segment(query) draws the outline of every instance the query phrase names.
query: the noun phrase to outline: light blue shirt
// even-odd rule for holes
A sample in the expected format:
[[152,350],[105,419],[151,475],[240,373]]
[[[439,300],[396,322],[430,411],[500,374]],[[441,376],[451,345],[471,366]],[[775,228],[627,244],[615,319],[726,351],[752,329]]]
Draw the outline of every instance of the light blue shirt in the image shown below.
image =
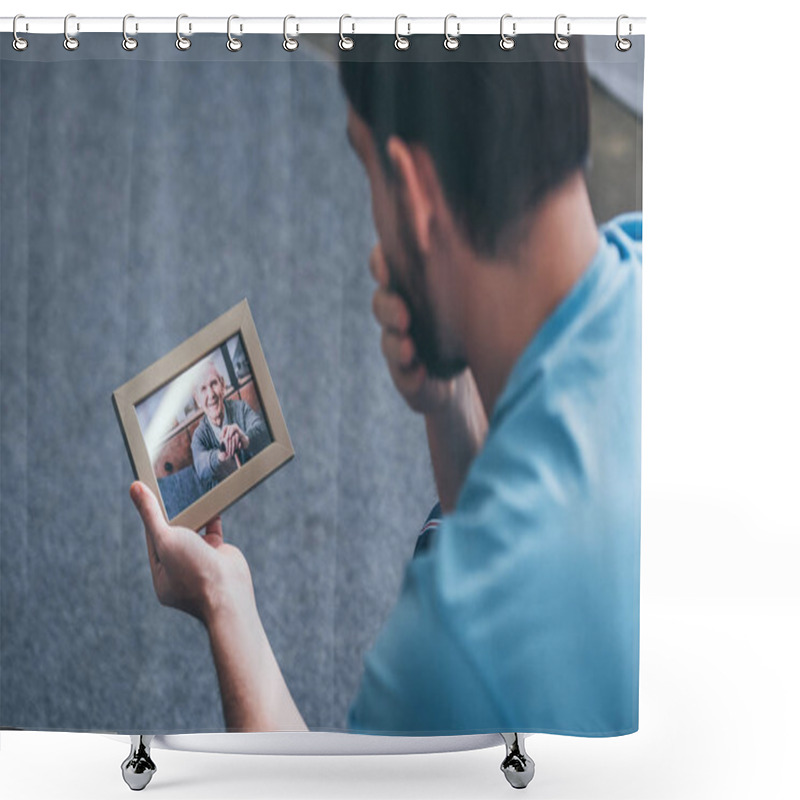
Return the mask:
[[445,517],[407,566],[399,599],[365,660],[361,685],[349,713],[348,726],[353,731],[414,735],[493,732],[540,732],[588,736],[610,736],[630,733],[638,729],[641,368],[641,214],[629,214],[602,225],[599,250],[577,283],[537,332],[513,368],[492,415],[484,447],[473,462],[453,512]]

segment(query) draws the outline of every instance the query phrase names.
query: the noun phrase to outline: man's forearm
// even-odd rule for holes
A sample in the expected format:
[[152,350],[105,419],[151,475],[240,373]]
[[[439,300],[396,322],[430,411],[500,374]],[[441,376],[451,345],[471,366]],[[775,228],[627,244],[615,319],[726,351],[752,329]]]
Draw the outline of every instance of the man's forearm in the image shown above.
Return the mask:
[[211,646],[218,677],[226,726],[229,731],[265,732],[270,731],[308,730],[292,698],[271,648],[254,603],[245,607],[215,612],[207,623]]
[[462,485],[473,459],[483,445],[488,425],[486,415],[471,372],[467,371],[456,380],[453,396],[448,403],[435,411],[426,414],[426,429],[431,457],[440,503],[444,512],[450,512],[455,506]]

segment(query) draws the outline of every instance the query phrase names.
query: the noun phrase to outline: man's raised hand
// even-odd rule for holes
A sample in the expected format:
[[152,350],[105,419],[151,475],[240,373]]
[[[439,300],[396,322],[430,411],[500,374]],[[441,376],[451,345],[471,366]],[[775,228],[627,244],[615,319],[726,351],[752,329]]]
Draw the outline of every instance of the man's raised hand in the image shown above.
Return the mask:
[[378,285],[373,295],[373,313],[381,328],[381,348],[396,388],[413,410],[423,414],[438,410],[452,399],[455,384],[455,380],[442,380],[430,377],[424,365],[418,360],[415,346],[410,334],[411,315],[405,302],[398,294],[389,290],[390,275],[381,246],[377,243],[370,255],[370,271]]

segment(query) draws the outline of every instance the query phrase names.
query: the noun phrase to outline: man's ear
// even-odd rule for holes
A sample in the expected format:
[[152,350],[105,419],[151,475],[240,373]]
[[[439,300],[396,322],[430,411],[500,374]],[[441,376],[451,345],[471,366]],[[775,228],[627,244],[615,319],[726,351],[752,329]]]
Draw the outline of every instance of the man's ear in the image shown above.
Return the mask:
[[438,178],[429,153],[422,147],[411,147],[399,137],[391,136],[386,143],[387,153],[392,169],[392,179],[395,184],[399,199],[422,253],[430,249],[432,219],[437,203],[436,195]]

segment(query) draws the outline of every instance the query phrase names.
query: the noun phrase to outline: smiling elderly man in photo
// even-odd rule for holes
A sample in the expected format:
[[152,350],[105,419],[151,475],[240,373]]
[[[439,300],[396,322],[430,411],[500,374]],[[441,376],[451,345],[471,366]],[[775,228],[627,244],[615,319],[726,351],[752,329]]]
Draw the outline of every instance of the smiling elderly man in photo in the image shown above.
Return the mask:
[[225,399],[226,383],[213,360],[209,359],[201,366],[194,385],[193,394],[196,405],[205,414],[192,437],[191,448],[195,470],[206,492],[267,445],[269,441],[269,431],[263,419],[243,400]]

